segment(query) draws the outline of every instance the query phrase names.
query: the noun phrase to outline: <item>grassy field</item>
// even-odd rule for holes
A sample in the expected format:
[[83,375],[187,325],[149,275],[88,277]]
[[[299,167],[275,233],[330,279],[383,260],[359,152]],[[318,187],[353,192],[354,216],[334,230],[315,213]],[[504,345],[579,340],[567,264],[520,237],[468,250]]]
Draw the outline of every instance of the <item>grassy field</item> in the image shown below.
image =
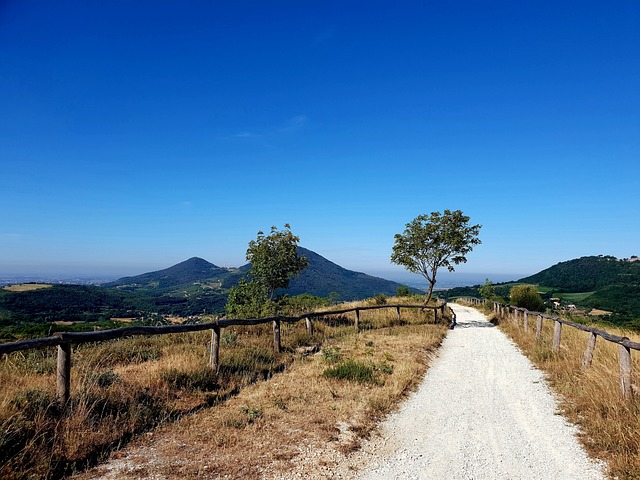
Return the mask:
[[[348,422],[353,433],[340,447],[350,451],[374,427],[376,419],[388,412],[415,383],[427,365],[428,355],[446,335],[446,326],[433,324],[432,312],[404,311],[399,325],[394,310],[361,313],[361,333],[354,333],[352,317],[333,316],[314,323],[314,335],[308,335],[303,322],[282,326],[283,354],[273,353],[271,326],[229,328],[222,331],[219,376],[215,376],[208,368],[209,333],[167,335],[156,337],[140,337],[73,348],[71,407],[63,413],[55,405],[55,352],[44,350],[4,355],[0,367],[0,478],[60,478],[102,461],[119,447],[160,426],[190,435],[183,444],[201,439],[201,448],[209,448],[214,464],[209,467],[221,475],[250,475],[268,464],[281,469],[295,459],[293,441],[303,435],[324,443],[336,437],[336,422]],[[317,355],[303,356],[295,349],[314,345],[321,350]],[[183,477],[196,476],[187,466]]]
[[[519,329],[510,321],[502,321],[499,327],[514,340],[535,365],[545,372],[551,385],[560,395],[562,413],[581,428],[580,439],[592,456],[604,460],[609,464],[611,477],[622,479],[640,479],[640,400],[625,401],[621,395],[618,358],[620,346],[598,338],[592,365],[585,369],[581,368],[582,359],[590,334],[567,326],[563,326],[560,352],[552,352],[553,322],[545,319],[540,342],[535,339],[535,319],[530,319],[528,331],[524,331],[521,319]],[[634,332],[618,330],[607,325],[606,330],[613,334],[630,337],[633,341],[640,342],[640,335]],[[632,351],[632,371],[637,381],[640,370],[640,352]]]
[[32,291],[46,288],[50,288],[53,286],[50,284],[41,284],[29,283],[27,284],[21,284],[11,285],[3,287],[4,290],[15,292],[21,292]]

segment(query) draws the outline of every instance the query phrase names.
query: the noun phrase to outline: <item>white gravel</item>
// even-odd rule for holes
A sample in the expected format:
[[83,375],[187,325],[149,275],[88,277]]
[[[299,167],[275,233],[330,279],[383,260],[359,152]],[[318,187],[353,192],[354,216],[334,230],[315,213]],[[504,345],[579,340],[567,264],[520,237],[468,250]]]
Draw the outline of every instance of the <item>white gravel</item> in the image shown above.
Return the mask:
[[438,358],[430,368],[418,391],[407,400],[396,414],[391,415],[381,427],[381,437],[365,448],[359,463],[366,465],[356,477],[363,479],[557,479],[605,479],[604,467],[590,460],[576,438],[576,429],[557,413],[557,403],[545,382],[542,375],[504,334],[487,321],[476,309],[453,304],[459,325],[445,339]]

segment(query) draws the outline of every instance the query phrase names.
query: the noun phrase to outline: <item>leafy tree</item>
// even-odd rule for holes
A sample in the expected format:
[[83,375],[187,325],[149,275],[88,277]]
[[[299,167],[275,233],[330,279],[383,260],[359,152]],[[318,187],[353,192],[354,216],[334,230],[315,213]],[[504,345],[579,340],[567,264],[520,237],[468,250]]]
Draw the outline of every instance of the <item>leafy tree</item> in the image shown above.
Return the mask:
[[258,282],[241,279],[238,284],[230,289],[226,306],[226,311],[229,316],[236,318],[259,318],[266,317],[276,314],[276,309],[275,302],[268,297],[267,292],[263,285]]
[[392,262],[403,266],[410,272],[423,275],[429,283],[429,289],[426,295],[425,304],[430,301],[436,281],[437,270],[445,266],[450,272],[454,271],[454,265],[467,262],[466,255],[481,241],[477,238],[481,225],[468,225],[470,217],[466,216],[459,210],[454,211],[444,210],[444,213],[433,212],[429,215],[420,215],[407,224],[403,234],[396,234],[391,258]]
[[299,238],[292,233],[289,225],[285,223],[284,230],[279,230],[274,226],[268,236],[261,231],[257,232],[257,239],[249,242],[246,258],[252,264],[248,273],[249,280],[243,279],[235,286],[230,289],[229,295],[226,307],[227,315],[246,318],[257,318],[275,314],[277,310],[277,304],[275,300],[275,291],[280,288],[287,288],[291,279],[302,271],[308,264],[307,259],[303,256],[298,255],[297,250]]
[[516,285],[510,289],[510,302],[514,305],[525,308],[531,311],[542,311],[544,308],[544,303],[535,286],[531,285]]
[[396,292],[396,296],[401,297],[406,297],[410,295],[410,291],[408,286],[404,285],[402,285],[398,287]]
[[478,291],[482,298],[491,299],[495,297],[496,295],[495,290],[491,281],[487,278],[486,277],[485,284],[479,287],[478,286]]
[[251,264],[249,275],[252,281],[259,282],[265,288],[268,299],[273,299],[277,289],[281,288],[286,289],[289,285],[290,280],[301,272],[308,264],[306,257],[298,255],[297,249],[299,238],[291,232],[289,224],[285,224],[283,231],[272,225],[270,235],[265,235],[262,231],[258,232],[257,239],[250,241],[246,254],[246,258]]

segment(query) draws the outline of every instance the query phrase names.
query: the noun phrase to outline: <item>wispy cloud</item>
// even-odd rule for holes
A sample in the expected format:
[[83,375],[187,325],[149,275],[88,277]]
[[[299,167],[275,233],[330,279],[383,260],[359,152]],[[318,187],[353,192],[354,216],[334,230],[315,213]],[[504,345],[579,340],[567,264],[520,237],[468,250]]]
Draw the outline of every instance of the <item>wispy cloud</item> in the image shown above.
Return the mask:
[[293,117],[292,117],[286,121],[285,125],[279,128],[277,132],[285,133],[289,133],[296,132],[302,129],[307,125],[309,120],[306,115],[298,115]]
[[221,138],[236,140],[270,140],[279,135],[296,133],[304,129],[309,124],[309,117],[303,114],[300,114],[286,119],[282,124],[268,128],[266,126],[263,131],[259,133],[252,131],[243,131],[226,136]]

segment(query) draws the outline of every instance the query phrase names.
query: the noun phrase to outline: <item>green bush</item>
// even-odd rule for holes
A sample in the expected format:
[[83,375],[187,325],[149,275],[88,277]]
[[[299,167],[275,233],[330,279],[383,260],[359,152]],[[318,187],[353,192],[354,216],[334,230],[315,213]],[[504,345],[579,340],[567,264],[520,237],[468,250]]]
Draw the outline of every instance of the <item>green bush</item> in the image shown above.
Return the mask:
[[401,285],[401,286],[397,288],[396,295],[399,297],[406,297],[410,295],[410,291],[408,286],[404,285]]
[[513,305],[527,309],[531,311],[542,311],[544,308],[544,303],[535,286],[531,285],[518,285],[511,288],[510,293],[510,301]]
[[326,378],[353,381],[351,382],[377,384],[379,383],[375,377],[375,369],[373,365],[369,365],[354,361],[355,360],[349,360],[324,370],[323,375]]

